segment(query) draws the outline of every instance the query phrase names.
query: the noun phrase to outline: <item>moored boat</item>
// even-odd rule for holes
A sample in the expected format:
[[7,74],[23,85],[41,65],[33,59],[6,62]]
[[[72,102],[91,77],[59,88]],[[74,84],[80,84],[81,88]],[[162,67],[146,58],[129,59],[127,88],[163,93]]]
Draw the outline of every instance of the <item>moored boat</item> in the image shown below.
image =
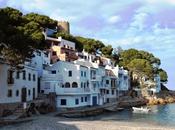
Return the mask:
[[147,113],[151,111],[151,109],[147,107],[132,107],[133,112],[140,113]]

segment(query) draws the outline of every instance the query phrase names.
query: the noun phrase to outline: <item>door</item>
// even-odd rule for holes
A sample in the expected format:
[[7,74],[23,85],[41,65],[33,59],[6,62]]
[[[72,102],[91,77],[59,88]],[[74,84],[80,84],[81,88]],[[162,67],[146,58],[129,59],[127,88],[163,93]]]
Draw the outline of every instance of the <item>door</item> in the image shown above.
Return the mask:
[[97,105],[97,96],[93,96],[92,101],[93,99],[93,106]]
[[33,101],[36,97],[35,96],[35,88],[33,88]]
[[26,88],[22,88],[21,93],[21,100],[22,102],[26,102],[27,96],[27,89]]

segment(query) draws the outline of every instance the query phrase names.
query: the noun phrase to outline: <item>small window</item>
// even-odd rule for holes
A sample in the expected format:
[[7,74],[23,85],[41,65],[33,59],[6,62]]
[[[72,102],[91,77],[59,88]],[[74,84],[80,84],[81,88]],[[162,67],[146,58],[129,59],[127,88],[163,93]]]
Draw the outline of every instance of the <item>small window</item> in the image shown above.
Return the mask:
[[8,90],[8,95],[6,96],[11,97],[12,97],[12,90]]
[[61,105],[67,105],[67,100],[65,99],[61,99]]
[[81,88],[83,88],[83,82],[81,82]]
[[81,77],[83,77],[83,71],[81,71]]
[[109,80],[106,80],[106,84],[109,84]]
[[28,80],[31,81],[31,74],[29,72],[28,76]]
[[31,91],[29,89],[28,91],[28,95],[30,96],[31,95]]
[[70,88],[70,83],[68,82],[65,83],[65,88]]
[[81,98],[81,102],[84,102],[84,98],[82,96]]
[[48,57],[48,53],[46,51],[44,54],[45,57]]
[[114,95],[114,90],[112,90],[112,95]]
[[54,70],[50,72],[53,74],[56,74],[56,70]]
[[26,71],[23,71],[23,80],[26,80]]
[[72,71],[69,71],[68,74],[69,77],[72,77]]
[[33,76],[33,81],[36,81],[36,77],[34,73]]
[[56,51],[53,51],[52,54],[54,57],[56,55]]
[[109,90],[107,90],[107,94],[109,94]]
[[16,90],[16,97],[20,96],[19,95],[19,90]]
[[84,83],[84,88],[86,88],[86,83]]
[[16,74],[16,79],[19,79],[20,77],[20,72],[18,70]]
[[79,99],[75,99],[75,104],[78,105],[79,103]]
[[85,102],[87,102],[87,97],[85,97]]
[[86,77],[86,72],[84,72],[84,77]]

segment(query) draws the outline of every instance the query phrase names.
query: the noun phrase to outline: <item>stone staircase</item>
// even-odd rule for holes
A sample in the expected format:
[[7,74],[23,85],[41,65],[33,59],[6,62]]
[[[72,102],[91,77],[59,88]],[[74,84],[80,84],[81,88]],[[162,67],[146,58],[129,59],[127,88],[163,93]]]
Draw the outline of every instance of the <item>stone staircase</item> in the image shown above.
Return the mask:
[[23,116],[25,116],[23,115],[27,112],[26,111],[23,107],[23,104],[22,103],[18,105],[18,106],[14,111],[12,115],[2,118],[5,120],[13,120],[18,119]]

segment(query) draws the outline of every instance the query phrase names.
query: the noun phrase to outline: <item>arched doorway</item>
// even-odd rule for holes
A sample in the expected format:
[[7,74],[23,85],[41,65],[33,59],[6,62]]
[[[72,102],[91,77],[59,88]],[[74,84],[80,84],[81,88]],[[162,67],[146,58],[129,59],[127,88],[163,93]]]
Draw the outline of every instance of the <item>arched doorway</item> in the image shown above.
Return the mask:
[[65,88],[70,88],[70,83],[68,82],[65,83]]
[[26,88],[22,88],[21,91],[21,102],[26,102],[27,100],[27,89]]
[[78,86],[77,82],[73,82],[72,84],[72,88],[77,88]]

